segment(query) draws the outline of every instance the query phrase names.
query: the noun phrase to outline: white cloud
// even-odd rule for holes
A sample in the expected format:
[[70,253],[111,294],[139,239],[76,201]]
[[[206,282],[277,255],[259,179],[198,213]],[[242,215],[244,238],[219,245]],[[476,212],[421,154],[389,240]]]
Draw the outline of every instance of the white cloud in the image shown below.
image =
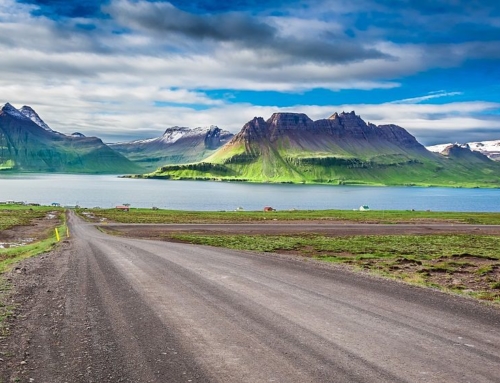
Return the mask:
[[[243,44],[244,33],[233,41],[227,33],[222,40],[185,38],[176,33],[153,33],[142,25],[131,31],[125,23],[132,15],[119,15],[116,19],[88,20],[96,25],[96,31],[84,31],[74,27],[79,20],[67,20],[59,24],[47,18],[29,16],[33,7],[16,3],[12,0],[1,0],[0,5],[0,59],[2,102],[10,102],[17,106],[32,105],[53,129],[68,133],[79,131],[87,135],[97,135],[111,141],[159,135],[167,127],[177,125],[194,127],[215,124],[235,132],[254,116],[268,117],[275,111],[305,112],[313,119],[325,118],[337,111],[354,110],[365,119],[375,123],[394,123],[404,127],[417,136],[436,130],[451,132],[479,128],[495,130],[500,126],[496,119],[489,119],[480,115],[500,107],[497,103],[474,102],[451,103],[440,105],[423,104],[426,100],[459,94],[442,92],[380,105],[335,105],[325,106],[299,105],[283,108],[245,104],[229,104],[209,97],[204,91],[216,89],[297,92],[318,88],[371,90],[399,87],[398,78],[431,68],[459,65],[474,50],[474,57],[492,53],[497,47],[495,42],[472,43],[434,47],[424,44],[397,44],[384,40],[374,26],[365,32],[355,31],[361,37],[351,42],[375,50],[385,56],[376,58],[362,58],[344,63],[331,60],[302,58],[289,47],[274,48],[267,40],[267,45]],[[270,36],[278,41],[290,41],[298,35],[300,44],[324,35],[345,39],[343,18],[356,9],[347,8],[348,0],[338,0],[333,8],[331,2],[324,2],[324,16],[335,14],[331,21],[313,19],[311,8],[298,10],[292,17],[267,16],[263,18],[277,34]],[[127,1],[111,1],[111,9],[133,12],[139,6],[145,12],[156,5]],[[219,31],[208,19],[207,29],[213,34]],[[154,107],[156,101],[169,105],[161,108]],[[249,28],[259,24],[247,19]],[[168,5],[156,6],[164,10],[172,9]]]
[[[53,115],[53,104],[31,104],[51,127],[66,133],[80,131],[87,135],[95,135],[101,137],[106,141],[111,142],[159,136],[166,128],[174,125],[193,127],[215,125],[235,133],[239,131],[245,123],[255,117],[269,118],[274,112],[296,112],[305,113],[314,120],[328,117],[335,112],[348,112],[354,110],[366,121],[376,124],[395,124],[403,127],[426,143],[445,136],[450,138],[457,137],[452,141],[460,141],[460,136],[480,128],[483,134],[490,129],[491,139],[498,138],[493,134],[500,134],[500,120],[486,118],[481,114],[500,108],[499,103],[471,102],[462,102],[439,105],[429,104],[360,104],[320,106],[310,105],[298,105],[290,107],[258,106],[247,104],[224,104],[211,106],[202,110],[171,105],[160,108],[153,108],[148,104],[134,98],[117,104],[112,102],[104,103],[94,103],[90,100],[81,102],[77,108],[62,104],[60,108],[61,115]],[[63,102],[63,95],[54,93],[52,98]]]
[[449,97],[454,96],[461,95],[464,93],[462,92],[446,92],[442,90],[438,91],[431,92],[427,95],[418,97],[414,97],[395,101],[391,102],[394,104],[403,104],[401,103],[411,104],[420,103],[420,102],[443,97]]

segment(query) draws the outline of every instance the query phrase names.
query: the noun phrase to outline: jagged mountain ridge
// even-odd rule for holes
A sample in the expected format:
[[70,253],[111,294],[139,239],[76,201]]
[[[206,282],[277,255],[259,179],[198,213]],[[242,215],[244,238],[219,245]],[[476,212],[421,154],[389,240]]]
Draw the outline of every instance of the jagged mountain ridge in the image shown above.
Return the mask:
[[38,115],[32,108],[25,106],[19,110],[7,102],[0,111],[0,170],[6,170],[28,172],[56,172],[79,173],[134,173],[141,170],[141,168],[107,146],[97,137],[85,137],[67,136],[61,133],[53,131]]
[[313,121],[307,115],[299,113],[275,113],[266,121],[260,117],[256,118],[244,125],[241,131],[213,158],[217,161],[222,157],[224,151],[231,153],[235,150],[244,150],[250,153],[262,151],[264,146],[275,146],[290,153],[299,151],[301,156],[305,156],[308,151],[317,155],[333,153],[341,157],[360,157],[371,158],[384,155],[405,155],[416,152],[423,156],[428,156],[428,152],[415,138],[402,128],[395,125],[387,125],[377,126],[365,123],[362,119],[353,112],[349,113],[335,113],[327,119]]
[[228,143],[202,162],[185,166],[164,166],[146,177],[160,177],[178,179],[208,179],[265,182],[277,182],[397,185],[431,185],[464,186],[477,182],[489,186],[500,186],[500,165],[483,156],[481,160],[482,167],[475,165],[471,167],[460,155],[443,156],[430,152],[403,128],[395,125],[375,125],[365,122],[353,112],[347,113],[334,114],[326,119],[314,121],[302,113],[275,113],[267,121],[259,116],[245,124],[240,132]]
[[111,147],[133,161],[148,169],[153,170],[161,166],[168,164],[177,164],[197,162],[209,156],[216,150],[225,144],[233,137],[232,133],[223,130],[216,126],[205,127],[207,128],[200,127],[192,129],[185,127],[176,127],[167,128],[162,136],[155,138],[134,141],[122,143],[110,144]]

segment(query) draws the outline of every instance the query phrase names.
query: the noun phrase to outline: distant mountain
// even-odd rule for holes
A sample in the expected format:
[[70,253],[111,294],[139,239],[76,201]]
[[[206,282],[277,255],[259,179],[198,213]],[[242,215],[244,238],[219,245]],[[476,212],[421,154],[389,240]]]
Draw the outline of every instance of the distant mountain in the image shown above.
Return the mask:
[[204,128],[199,127],[194,129],[177,127],[168,128],[161,137],[116,144],[110,144],[110,147],[122,154],[131,160],[150,170],[154,170],[161,166],[168,164],[184,164],[200,161],[212,154],[219,148],[230,140],[234,135],[215,126]]
[[[462,145],[468,148],[473,151],[479,152],[487,156],[493,160],[500,161],[500,140],[492,140],[494,141],[471,142]],[[448,147],[454,145],[461,145],[459,144],[453,144],[450,143],[446,144],[442,144],[426,147],[430,151],[440,153]]]
[[57,172],[80,173],[113,173],[118,174],[139,172],[141,168],[107,146],[100,139],[93,137],[89,138],[77,136],[67,136],[61,133],[53,131],[38,115],[31,107],[25,106],[18,110],[7,102],[0,111],[0,170],[6,170],[28,172]]
[[478,186],[500,187],[500,164],[478,153],[451,150],[447,155],[436,154],[429,151],[404,129],[395,125],[376,126],[365,122],[353,112],[336,114],[326,119],[314,121],[304,114],[296,113],[275,113],[267,120],[256,118],[244,125],[241,131],[226,144],[202,162],[186,165],[172,165],[164,166],[145,177],[180,179],[196,179],[264,182],[352,184],[407,185]]

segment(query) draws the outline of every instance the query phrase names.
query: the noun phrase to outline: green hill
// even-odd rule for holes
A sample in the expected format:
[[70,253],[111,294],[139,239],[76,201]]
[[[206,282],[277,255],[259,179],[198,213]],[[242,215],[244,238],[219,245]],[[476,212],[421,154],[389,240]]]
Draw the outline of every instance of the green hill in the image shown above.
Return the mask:
[[[0,170],[6,171],[29,172],[55,172],[78,173],[107,173],[112,174],[135,173],[142,171],[142,168],[111,149],[98,138],[79,135],[67,136],[49,129],[36,115],[37,119],[31,118],[7,103],[0,111]],[[24,106],[22,110],[27,110]],[[33,113],[35,112],[28,108]]]

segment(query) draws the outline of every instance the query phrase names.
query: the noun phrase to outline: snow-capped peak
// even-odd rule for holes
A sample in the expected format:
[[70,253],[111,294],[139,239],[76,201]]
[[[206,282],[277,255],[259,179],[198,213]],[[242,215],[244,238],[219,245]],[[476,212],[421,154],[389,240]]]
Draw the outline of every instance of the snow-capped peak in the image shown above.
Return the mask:
[[432,152],[439,153],[440,153],[446,148],[454,144],[450,143],[447,143],[445,144],[441,144],[430,146],[426,146],[426,149]]
[[192,130],[186,127],[180,127],[176,126],[171,128],[167,128],[164,133],[160,138],[160,141],[164,143],[174,143],[180,139],[188,134],[188,133]]
[[205,136],[208,132],[218,127],[213,126],[207,127],[199,127],[192,129],[185,127],[180,127],[176,126],[171,128],[168,128],[160,139],[164,143],[174,143],[180,139],[190,137]]
[[54,132],[39,116],[30,106],[29,106],[24,105],[19,111],[20,112],[36,124],[47,131]]
[[12,116],[17,118],[26,119],[27,117],[17,109],[9,103],[7,103],[2,107],[2,111]]
[[440,153],[444,151],[448,147],[453,145],[458,146],[469,149],[473,151],[479,152],[487,156],[492,159],[496,160],[500,160],[500,140],[491,140],[493,141],[472,142],[464,144],[457,144],[459,143],[451,144],[452,143],[429,146],[425,148],[428,150],[434,152]]
[[469,145],[473,151],[474,150],[489,152],[500,152],[500,140],[495,140],[491,141],[475,142],[471,142],[467,145]]
[[176,126],[167,128],[164,132],[162,136],[158,137],[131,141],[132,142],[119,142],[111,145],[117,145],[122,146],[150,144],[156,143],[167,144],[173,144],[181,139],[190,138],[198,138],[196,137],[204,138],[208,135],[212,134],[215,132],[219,131],[225,134],[232,134],[225,131],[221,131],[217,126],[213,125],[207,127],[198,127],[193,129],[186,127],[182,127]]

